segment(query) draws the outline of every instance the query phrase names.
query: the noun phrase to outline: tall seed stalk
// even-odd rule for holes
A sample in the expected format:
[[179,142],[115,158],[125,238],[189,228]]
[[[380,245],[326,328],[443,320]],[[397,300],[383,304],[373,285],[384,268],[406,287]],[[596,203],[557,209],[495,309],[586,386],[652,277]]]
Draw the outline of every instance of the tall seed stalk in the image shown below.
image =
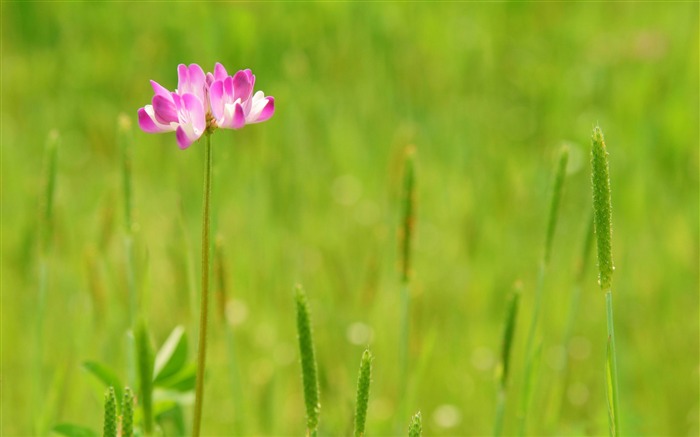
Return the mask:
[[518,414],[519,430],[519,436],[525,435],[526,430],[526,422],[529,411],[529,407],[535,386],[535,374],[534,370],[536,362],[535,354],[539,347],[535,348],[535,340],[542,304],[545,274],[551,257],[552,243],[556,228],[560,201],[564,183],[569,154],[569,149],[565,146],[561,149],[552,187],[550,205],[542,258],[539,265],[535,294],[535,299],[532,318],[529,328],[525,350],[525,364],[523,376],[523,387],[520,398],[520,409]]
[[104,408],[104,418],[103,437],[117,437],[117,420],[116,397],[114,387],[109,387],[109,389],[105,395]]
[[422,437],[422,417],[420,411],[413,416],[409,425],[408,432],[409,437]]
[[133,429],[133,413],[134,399],[132,390],[128,387],[125,387],[122,402],[122,410],[121,433],[121,437],[133,437],[134,434]]
[[594,226],[596,237],[600,288],[605,294],[608,343],[607,344],[606,373],[606,390],[608,402],[609,424],[609,432],[612,437],[620,434],[619,421],[618,392],[617,364],[613,317],[612,294],[611,280],[614,269],[612,257],[612,209],[608,154],[601,128],[596,126],[593,131],[591,156],[593,196]]
[[399,236],[401,262],[400,267],[400,281],[401,285],[400,296],[401,307],[400,320],[399,365],[400,417],[404,417],[407,409],[406,395],[408,384],[408,354],[410,338],[410,289],[411,267],[411,246],[415,223],[415,147],[410,147],[406,150],[404,166],[402,201],[402,218]]
[[309,307],[307,297],[301,286],[297,286],[295,292],[295,296],[297,320],[297,327],[301,362],[303,386],[307,420],[307,437],[316,437],[319,422],[320,410],[320,400],[317,366],[313,341]]
[[357,386],[357,388],[355,422],[354,437],[362,437],[365,433],[365,428],[370,389],[372,360],[373,358],[371,353],[368,348],[363,354],[361,360]]
[[507,392],[507,387],[510,365],[510,358],[512,346],[512,342],[516,324],[520,295],[519,286],[511,295],[508,303],[502,340],[501,355],[501,363],[499,371],[499,375],[496,414],[494,430],[494,436],[500,436],[503,428],[503,421]]
[[212,160],[211,135],[208,131],[205,135],[205,160],[203,206],[202,241],[201,293],[199,333],[198,344],[197,363],[193,428],[193,436],[198,437],[200,433],[204,390],[204,379],[206,355],[208,314],[209,283],[210,275],[210,254],[211,250],[210,237],[210,217],[212,174]]

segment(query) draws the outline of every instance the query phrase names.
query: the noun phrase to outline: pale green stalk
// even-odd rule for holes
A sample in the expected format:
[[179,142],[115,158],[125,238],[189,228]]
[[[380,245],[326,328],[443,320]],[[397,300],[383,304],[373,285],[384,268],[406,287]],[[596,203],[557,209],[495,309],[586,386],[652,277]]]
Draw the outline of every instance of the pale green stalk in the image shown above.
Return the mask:
[[510,364],[510,358],[512,346],[512,342],[516,324],[520,293],[519,289],[516,289],[511,296],[509,301],[504,329],[501,352],[501,361],[497,399],[495,426],[494,427],[494,436],[501,436],[503,425],[503,419],[507,394],[507,386]]
[[202,228],[202,257],[200,319],[197,363],[194,416],[193,425],[193,436],[198,437],[200,434],[203,399],[207,336],[208,310],[209,284],[210,271],[209,260],[211,248],[210,241],[210,212],[211,196],[212,174],[212,160],[211,135],[207,131],[206,136],[205,156],[203,221]]
[[582,247],[581,256],[577,261],[576,271],[571,295],[568,314],[562,339],[562,345],[564,349],[562,371],[563,375],[558,385],[559,388],[553,396],[553,401],[556,405],[552,408],[547,427],[551,429],[559,418],[566,391],[566,387],[569,373],[569,356],[568,351],[574,324],[578,311],[581,292],[586,274],[592,246],[594,233],[593,230],[593,218],[592,213],[585,227],[584,243]]
[[245,433],[245,414],[244,407],[245,403],[241,399],[242,395],[239,382],[240,375],[237,364],[237,359],[233,331],[233,327],[227,323],[226,309],[227,295],[227,286],[224,253],[222,240],[218,238],[215,247],[214,274],[216,281],[217,290],[219,319],[221,323],[221,328],[224,333],[226,342],[227,358],[229,366],[229,374],[231,379],[233,404],[234,411],[233,416],[235,434],[241,434]]
[[608,350],[606,362],[606,386],[608,394],[609,425],[610,435],[615,436],[620,435],[619,420],[617,364],[614,330],[611,281],[614,268],[612,258],[612,210],[608,154],[601,129],[597,126],[592,133],[592,150],[591,154],[593,197],[594,225],[596,237],[600,286],[605,295],[608,342]]
[[317,430],[319,422],[320,410],[318,374],[313,341],[309,307],[307,297],[300,285],[296,287],[295,294],[297,321],[297,325],[302,371],[302,377],[307,420],[307,436],[314,437],[317,435]]
[[119,118],[119,134],[122,162],[122,185],[124,209],[124,218],[125,236],[124,240],[126,259],[126,269],[127,289],[129,306],[128,310],[129,322],[129,326],[133,327],[137,311],[137,300],[133,257],[133,253],[132,194],[131,147],[132,140],[131,135],[131,123],[129,117],[122,113]]
[[[132,178],[131,155],[132,140],[131,131],[131,119],[125,114],[120,114],[118,121],[118,127],[122,166],[122,188],[124,211],[124,232],[125,268],[128,303],[128,327],[133,331],[138,307],[137,300],[136,282],[134,261],[132,211]],[[134,335],[126,335],[126,342],[127,380],[129,384],[135,384],[136,380],[135,353]]]
[[401,275],[400,304],[401,311],[400,318],[399,367],[400,417],[405,417],[407,408],[408,368],[408,353],[410,337],[410,288],[411,266],[411,246],[415,220],[415,165],[414,160],[415,150],[411,147],[406,151],[404,173],[404,180],[402,196],[402,222],[400,233]]
[[357,386],[356,407],[354,437],[360,437],[364,436],[370,388],[371,378],[371,363],[373,358],[371,353],[368,348],[362,355]]
[[535,340],[537,331],[538,321],[543,299],[544,279],[551,255],[553,237],[555,233],[562,190],[566,174],[569,152],[567,147],[562,147],[559,158],[553,184],[545,238],[543,256],[539,266],[535,294],[535,299],[532,318],[528,332],[525,350],[525,363],[523,381],[523,388],[520,398],[520,409],[518,414],[519,430],[519,436],[525,435],[527,420],[532,395],[536,387],[535,356]]

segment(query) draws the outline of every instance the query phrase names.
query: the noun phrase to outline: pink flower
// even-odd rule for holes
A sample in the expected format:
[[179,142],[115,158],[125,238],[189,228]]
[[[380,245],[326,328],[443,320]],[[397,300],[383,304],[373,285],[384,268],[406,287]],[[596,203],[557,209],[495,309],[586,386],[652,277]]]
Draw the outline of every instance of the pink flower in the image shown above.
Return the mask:
[[223,79],[215,79],[210,88],[210,97],[211,111],[219,127],[237,129],[241,128],[246,124],[251,124],[266,121],[274,114],[274,97],[265,97],[263,92],[259,91],[253,94],[255,78],[250,69],[238,71],[234,76],[228,76]]
[[214,73],[205,73],[198,64],[187,66],[181,63],[178,67],[178,87],[175,92],[171,92],[154,81],[150,81],[155,94],[151,103],[138,110],[139,127],[147,133],[158,133],[175,131],[178,144],[181,149],[186,149],[206,132],[213,132],[217,127],[239,129],[245,125],[265,121],[274,114],[274,97],[267,97],[260,91],[252,95],[255,77],[250,70],[241,70],[231,77],[220,63],[216,63]]

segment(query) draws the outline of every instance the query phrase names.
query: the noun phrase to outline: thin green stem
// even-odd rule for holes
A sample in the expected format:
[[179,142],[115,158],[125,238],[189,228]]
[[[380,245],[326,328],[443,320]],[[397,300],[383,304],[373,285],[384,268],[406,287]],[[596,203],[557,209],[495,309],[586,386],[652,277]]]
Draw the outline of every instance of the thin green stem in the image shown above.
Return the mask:
[[535,301],[533,310],[533,314],[529,328],[525,352],[525,369],[523,377],[523,385],[524,389],[521,391],[520,404],[520,409],[518,414],[519,430],[518,434],[521,436],[525,434],[526,428],[526,422],[532,391],[532,381],[533,363],[535,356],[535,352],[534,345],[539,315],[540,313],[542,300],[544,279],[546,270],[546,265],[544,259],[540,264],[538,272],[537,283],[535,293]]
[[208,311],[209,283],[209,274],[210,268],[209,264],[210,248],[210,214],[212,167],[212,155],[210,133],[206,133],[205,157],[204,198],[202,232],[202,255],[200,319],[197,364],[195,396],[195,404],[192,436],[197,437],[200,435],[203,396],[207,333]]
[[503,387],[501,387],[498,392],[497,398],[496,411],[494,431],[494,436],[498,437],[502,434],[503,422],[505,408],[506,396],[506,389]]
[[619,420],[618,391],[617,365],[613,316],[612,293],[609,288],[605,293],[607,321],[607,331],[610,344],[610,354],[611,380],[612,407],[612,412],[613,426],[611,430],[611,435],[616,436],[620,435]]

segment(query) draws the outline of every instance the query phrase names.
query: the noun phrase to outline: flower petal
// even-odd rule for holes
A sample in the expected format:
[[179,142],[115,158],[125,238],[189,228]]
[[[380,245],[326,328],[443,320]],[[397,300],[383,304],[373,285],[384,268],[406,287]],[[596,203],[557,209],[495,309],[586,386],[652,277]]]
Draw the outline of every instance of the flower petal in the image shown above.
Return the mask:
[[181,125],[177,128],[176,135],[178,146],[183,150],[188,148],[194,141],[194,140],[189,137]]
[[182,96],[185,110],[189,113],[190,122],[193,129],[194,139],[198,139],[203,134],[206,127],[206,121],[204,109],[202,102],[196,95],[187,93]]
[[271,118],[274,113],[275,108],[274,101],[274,97],[269,96],[265,98],[267,102],[261,111],[255,123],[263,122]]
[[189,72],[188,67],[184,64],[178,64],[178,86],[177,91],[180,93],[186,92],[189,82]]
[[210,104],[213,116],[219,121],[224,115],[224,96],[223,81],[217,80],[210,85],[209,92]]
[[156,82],[152,80],[150,82],[156,96],[157,95],[162,95],[166,97],[170,97],[170,91]]
[[146,105],[146,106],[138,110],[138,120],[139,126],[144,132],[151,133],[158,133],[167,132],[175,130],[174,125],[166,125],[156,122],[152,105]]
[[170,95],[166,97],[162,95],[156,95],[152,101],[155,118],[160,124],[168,124],[172,122],[178,122],[178,116],[177,109]]
[[215,65],[214,72],[214,76],[215,80],[224,80],[227,76],[228,78],[228,74],[226,70],[223,65],[217,62]]
[[253,90],[253,84],[251,83],[250,76],[247,72],[250,72],[250,70],[245,71],[241,70],[236,73],[232,78],[233,84],[233,100],[241,98],[241,101],[245,101],[250,98]]
[[240,103],[235,103],[234,108],[234,112],[232,122],[231,124],[233,129],[239,129],[245,126],[246,118],[244,113],[243,108]]
[[245,119],[247,123],[258,123],[269,119],[274,113],[274,97],[265,97],[263,91],[259,91],[248,101],[250,104],[250,108]]
[[223,90],[226,97],[225,100],[228,103],[232,103],[235,99],[233,98],[235,89],[234,86],[233,78],[229,76],[229,77],[225,78],[224,82],[223,83]]

